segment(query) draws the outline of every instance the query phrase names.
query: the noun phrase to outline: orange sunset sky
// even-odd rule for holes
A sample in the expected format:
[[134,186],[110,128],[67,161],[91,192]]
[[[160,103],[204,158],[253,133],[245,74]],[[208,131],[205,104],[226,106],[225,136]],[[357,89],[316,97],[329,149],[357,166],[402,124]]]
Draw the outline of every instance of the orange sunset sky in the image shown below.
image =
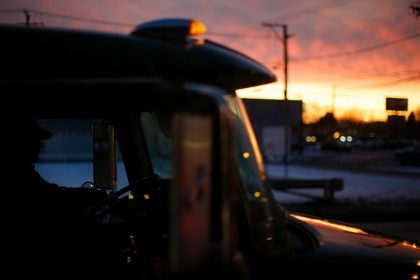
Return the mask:
[[[289,64],[289,77],[288,98],[302,100],[304,104],[304,117],[307,122],[316,120],[332,109],[337,117],[350,117],[365,121],[386,120],[385,97],[408,98],[408,112],[400,112],[407,116],[410,111],[420,111],[420,20],[410,11],[410,4],[417,1],[399,0],[197,0],[138,0],[134,1],[122,0],[75,0],[71,1],[1,0],[0,5],[0,23],[22,23],[24,19],[23,9],[29,9],[31,16],[31,21],[49,26],[106,31],[121,33],[129,33],[136,24],[155,19],[171,17],[194,18],[206,24],[208,30],[204,37],[226,45],[246,54],[259,61],[274,71],[278,78],[278,82],[257,88],[242,90],[238,93],[241,97],[283,99],[283,44],[269,28],[262,26],[263,22],[287,24],[290,37],[288,41]],[[278,34],[282,35],[282,28],[276,28]]]

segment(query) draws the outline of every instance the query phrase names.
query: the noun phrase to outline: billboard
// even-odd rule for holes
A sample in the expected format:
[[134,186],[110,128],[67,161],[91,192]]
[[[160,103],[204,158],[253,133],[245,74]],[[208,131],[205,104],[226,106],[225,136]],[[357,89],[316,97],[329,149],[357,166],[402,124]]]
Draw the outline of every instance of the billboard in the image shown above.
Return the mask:
[[407,111],[408,109],[408,99],[404,98],[388,98],[387,96],[386,101],[386,110],[399,111]]
[[393,126],[397,126],[401,127],[405,125],[405,118],[404,116],[394,115],[390,115],[392,116],[388,116],[388,124],[392,125]]

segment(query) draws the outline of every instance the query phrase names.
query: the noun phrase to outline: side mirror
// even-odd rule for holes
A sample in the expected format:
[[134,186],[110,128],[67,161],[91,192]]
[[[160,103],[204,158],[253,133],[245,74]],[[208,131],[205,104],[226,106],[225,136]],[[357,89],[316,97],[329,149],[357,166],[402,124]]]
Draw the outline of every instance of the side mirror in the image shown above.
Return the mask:
[[113,191],[115,188],[117,182],[116,161],[116,154],[115,133],[113,125],[109,123],[94,123],[92,128],[93,138],[93,168],[94,186],[104,188]]

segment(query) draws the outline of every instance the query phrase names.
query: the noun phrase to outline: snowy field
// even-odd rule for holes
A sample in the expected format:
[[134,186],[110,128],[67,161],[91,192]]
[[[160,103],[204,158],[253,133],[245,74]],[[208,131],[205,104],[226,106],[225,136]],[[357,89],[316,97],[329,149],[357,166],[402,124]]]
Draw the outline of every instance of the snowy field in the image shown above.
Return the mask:
[[[420,176],[389,175],[362,173],[328,169],[314,168],[289,165],[287,169],[288,178],[315,179],[321,179],[342,178],[344,181],[344,189],[335,193],[336,200],[356,200],[373,201],[403,199],[415,199],[420,200]],[[91,164],[85,163],[37,163],[36,168],[46,180],[60,185],[78,187],[87,181],[92,181],[93,168]],[[277,191],[273,192],[277,200],[283,203],[298,203],[312,200],[311,196],[317,198],[322,198],[323,194],[323,189],[300,189],[293,194],[284,192]],[[267,175],[272,178],[282,178],[285,174],[283,165],[266,165]],[[120,163],[117,170],[118,180],[118,188],[124,187],[128,183],[123,165]]]
[[[52,163],[42,162],[36,164],[36,169],[41,175],[44,179],[52,183],[55,183],[62,186],[73,187],[80,187],[83,183],[88,181],[93,182],[93,164],[85,162],[72,162],[58,163],[56,162]],[[117,174],[118,188],[126,186],[128,182],[124,167],[121,161],[117,166]]]
[[[321,179],[342,178],[344,182],[344,189],[335,193],[336,200],[355,200],[374,201],[404,199],[413,199],[420,200],[420,176],[412,176],[366,173],[328,169],[315,168],[289,165],[287,169],[287,174],[288,178],[310,179]],[[294,194],[290,194],[285,192],[275,191],[275,197],[279,202],[288,203],[296,203],[305,202],[312,199],[307,197]],[[267,175],[271,178],[283,178],[285,173],[285,168],[281,165],[267,165],[266,168]],[[301,189],[294,192],[321,198],[323,194],[323,189],[309,189],[307,190]]]

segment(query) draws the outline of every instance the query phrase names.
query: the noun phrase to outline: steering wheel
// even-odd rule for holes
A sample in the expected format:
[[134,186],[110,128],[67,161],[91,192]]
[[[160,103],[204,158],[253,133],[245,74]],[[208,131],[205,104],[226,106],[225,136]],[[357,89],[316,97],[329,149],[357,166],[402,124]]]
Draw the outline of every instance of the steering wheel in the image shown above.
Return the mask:
[[155,174],[153,175],[144,177],[138,181],[128,185],[113,193],[109,195],[104,199],[87,210],[87,216],[93,218],[97,218],[103,216],[120,204],[125,201],[129,199],[127,195],[124,195],[128,192],[131,192],[135,196],[144,193],[150,192],[157,184],[160,179],[161,179],[159,175]]

